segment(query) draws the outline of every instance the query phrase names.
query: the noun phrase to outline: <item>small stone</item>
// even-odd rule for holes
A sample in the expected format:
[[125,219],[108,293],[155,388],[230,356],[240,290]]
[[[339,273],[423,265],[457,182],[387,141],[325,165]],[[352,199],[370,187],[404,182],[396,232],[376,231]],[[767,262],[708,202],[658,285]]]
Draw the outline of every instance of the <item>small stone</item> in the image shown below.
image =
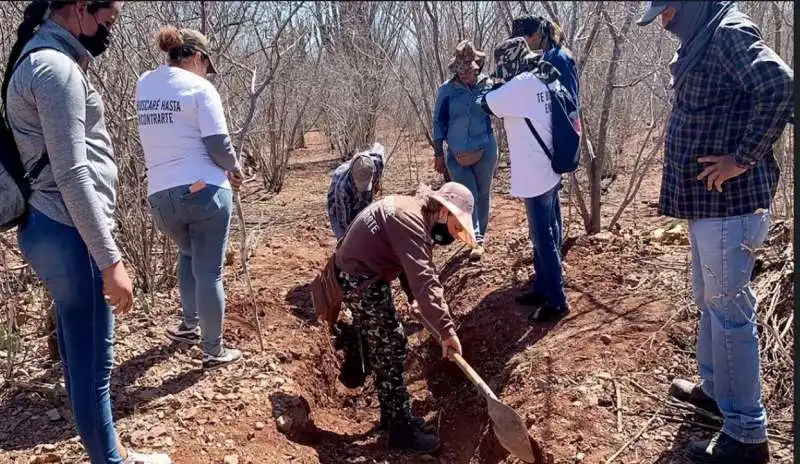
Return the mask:
[[57,448],[55,444],[47,443],[49,444],[43,444],[41,448],[43,451],[50,452],[55,451]]
[[167,430],[165,426],[161,425],[157,425],[150,429],[148,435],[153,438],[159,437],[167,434]]
[[259,421],[254,424],[254,428],[257,430],[263,430],[265,427],[265,423]]
[[282,415],[277,418],[276,421],[277,427],[279,431],[285,434],[290,432],[293,423],[292,418]]
[[237,455],[226,455],[223,460],[224,464],[239,464],[239,459]]
[[575,460],[579,462],[583,461],[585,458],[585,453],[581,452],[578,452],[575,457]]
[[230,439],[226,439],[224,443],[225,447],[228,448],[232,449],[236,448],[236,444],[234,440]]
[[63,418],[57,409],[51,409],[46,412],[47,417],[50,421],[54,422],[59,420]]

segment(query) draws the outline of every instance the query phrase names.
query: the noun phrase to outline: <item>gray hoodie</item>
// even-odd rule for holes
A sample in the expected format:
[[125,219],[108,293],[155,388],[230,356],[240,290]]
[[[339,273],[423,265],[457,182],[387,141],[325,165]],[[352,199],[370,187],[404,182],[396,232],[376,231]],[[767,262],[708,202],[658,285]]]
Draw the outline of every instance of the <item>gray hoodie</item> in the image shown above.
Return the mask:
[[53,49],[38,50],[20,62],[10,82],[7,98],[7,117],[26,170],[30,171],[43,152],[48,154],[50,163],[32,183],[31,206],[55,221],[76,228],[99,268],[104,269],[119,261],[121,257],[112,234],[116,196],[117,169],[109,135],[104,122],[104,109],[101,97],[88,80],[86,69],[92,58],[83,45],[69,31],[48,19],[26,46],[23,54],[32,48],[48,47]]

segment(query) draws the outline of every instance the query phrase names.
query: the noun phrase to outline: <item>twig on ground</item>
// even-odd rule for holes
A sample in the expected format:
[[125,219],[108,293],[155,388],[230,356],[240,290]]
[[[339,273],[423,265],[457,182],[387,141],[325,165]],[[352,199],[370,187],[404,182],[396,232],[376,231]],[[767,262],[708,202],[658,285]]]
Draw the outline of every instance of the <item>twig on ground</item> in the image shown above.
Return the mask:
[[717,421],[722,422],[722,418],[712,413],[688,403],[677,402],[673,401],[667,401],[667,405],[678,408],[690,411],[708,418]]
[[648,390],[646,389],[642,386],[632,379],[629,379],[629,381],[632,385],[643,393],[655,400],[660,402],[664,402],[664,398],[659,397]]
[[622,418],[623,409],[621,391],[619,384],[615,378],[612,379],[615,390],[617,415],[616,413],[617,425],[617,431],[622,433],[623,425],[623,416]]
[[659,410],[652,415],[640,430],[608,459],[605,462],[605,464],[609,464],[622,454],[627,448],[638,440],[641,436],[660,415],[665,406],[662,406]]
[[241,249],[241,259],[243,270],[251,304],[254,320],[258,335],[261,353],[264,351],[264,342],[256,300],[251,281],[247,259],[247,230],[241,201],[239,191],[237,190],[234,197],[236,205],[237,214],[240,221],[242,238]]
[[719,427],[690,420],[678,415],[669,414],[661,413],[661,418],[669,421],[688,424],[697,427],[713,431],[720,431]]

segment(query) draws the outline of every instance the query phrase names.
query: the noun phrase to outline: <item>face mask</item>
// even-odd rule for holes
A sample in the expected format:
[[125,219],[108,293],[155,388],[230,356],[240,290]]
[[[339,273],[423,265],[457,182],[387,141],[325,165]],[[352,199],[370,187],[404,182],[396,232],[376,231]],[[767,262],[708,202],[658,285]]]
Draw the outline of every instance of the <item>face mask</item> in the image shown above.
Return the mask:
[[432,230],[431,236],[434,242],[439,245],[446,246],[452,243],[455,239],[450,233],[448,227],[446,223],[435,223]]
[[93,36],[88,36],[82,33],[78,37],[79,41],[95,58],[107,50],[110,42],[110,30],[104,24],[98,23],[98,28],[96,34]]

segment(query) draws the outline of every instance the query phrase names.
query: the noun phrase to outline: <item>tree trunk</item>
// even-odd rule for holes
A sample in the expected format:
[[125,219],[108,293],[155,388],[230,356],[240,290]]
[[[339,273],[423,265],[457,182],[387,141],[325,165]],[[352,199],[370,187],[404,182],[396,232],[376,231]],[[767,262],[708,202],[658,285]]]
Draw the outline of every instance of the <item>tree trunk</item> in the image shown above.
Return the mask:
[[615,80],[623,43],[632,23],[635,9],[629,8],[622,30],[617,32],[610,17],[605,9],[600,12],[604,15],[613,43],[612,52],[607,70],[603,94],[596,150],[596,156],[590,161],[590,180],[591,184],[590,197],[591,218],[588,233],[593,234],[600,232],[602,225],[601,207],[602,203],[601,198],[602,192],[601,183],[603,176],[605,162],[609,152],[607,145],[609,126],[613,103],[614,81]]

